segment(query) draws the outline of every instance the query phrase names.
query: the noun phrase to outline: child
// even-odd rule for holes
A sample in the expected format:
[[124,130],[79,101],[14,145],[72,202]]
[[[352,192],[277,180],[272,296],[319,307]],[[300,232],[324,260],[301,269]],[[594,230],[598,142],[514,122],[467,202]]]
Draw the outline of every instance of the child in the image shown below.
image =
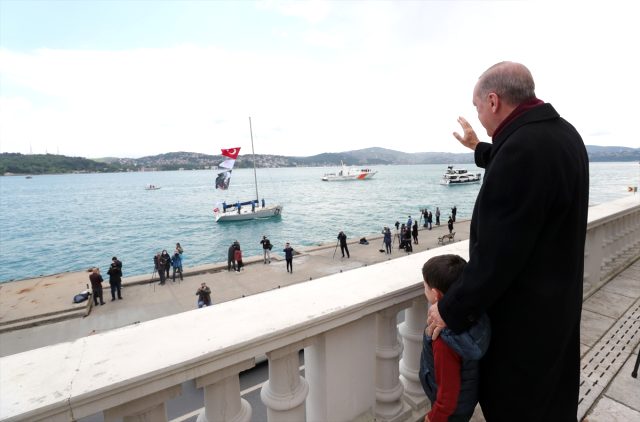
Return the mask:
[[238,244],[234,252],[234,259],[236,263],[236,272],[240,272],[243,268],[242,255],[242,253],[240,248]]
[[[430,412],[425,416],[425,422],[456,421],[469,421],[478,402],[479,360],[489,347],[490,327],[488,316],[484,315],[467,331],[457,335],[445,327],[434,342],[424,333],[419,377],[425,392],[432,404]],[[424,281],[425,295],[430,305],[434,304],[444,296],[449,288],[460,276],[466,264],[465,260],[457,255],[442,255],[431,258],[423,265],[422,272]]]

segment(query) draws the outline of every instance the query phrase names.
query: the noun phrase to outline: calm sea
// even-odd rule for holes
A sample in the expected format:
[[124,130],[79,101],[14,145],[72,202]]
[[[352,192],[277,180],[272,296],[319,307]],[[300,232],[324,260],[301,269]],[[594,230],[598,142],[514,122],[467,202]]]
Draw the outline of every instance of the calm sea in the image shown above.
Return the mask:
[[[236,239],[240,242],[245,256],[261,254],[259,242],[263,234],[269,236],[277,252],[288,240],[294,248],[335,241],[338,231],[343,230],[352,239],[380,231],[383,226],[406,221],[408,215],[419,218],[419,209],[439,206],[445,223],[452,207],[456,204],[459,218],[469,218],[480,185],[446,187],[438,183],[446,165],[418,165],[414,166],[378,166],[376,178],[362,182],[321,182],[321,175],[334,169],[308,168],[258,169],[259,195],[269,203],[279,203],[284,206],[283,217],[276,219],[219,224],[214,221],[212,210],[216,203],[250,199],[255,195],[252,169],[234,170],[229,191],[214,190],[215,171],[191,171],[33,176],[32,180],[21,176],[0,177],[0,251],[2,259],[0,282],[62,272],[83,270],[93,266],[108,267],[114,254],[123,262],[125,276],[153,273],[153,254],[163,249],[172,253],[177,241],[184,247],[184,266],[226,261],[227,246]],[[639,184],[640,170],[637,162],[613,163],[591,163],[591,205],[627,196],[627,186]],[[143,190],[148,183],[162,188],[154,191]],[[469,171],[482,171],[467,164]]]

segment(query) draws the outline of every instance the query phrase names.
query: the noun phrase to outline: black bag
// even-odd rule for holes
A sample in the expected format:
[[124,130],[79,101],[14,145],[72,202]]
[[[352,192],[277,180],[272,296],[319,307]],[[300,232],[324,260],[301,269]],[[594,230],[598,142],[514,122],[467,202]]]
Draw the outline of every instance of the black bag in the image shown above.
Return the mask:
[[89,296],[89,294],[88,292],[84,292],[74,296],[73,301],[75,303],[79,303],[83,302],[87,300]]

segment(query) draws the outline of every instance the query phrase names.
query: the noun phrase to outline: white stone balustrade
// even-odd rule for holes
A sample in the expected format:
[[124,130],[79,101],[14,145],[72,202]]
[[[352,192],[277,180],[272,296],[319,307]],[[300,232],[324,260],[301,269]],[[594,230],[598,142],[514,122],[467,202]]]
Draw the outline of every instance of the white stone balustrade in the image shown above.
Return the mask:
[[[242,422],[251,420],[251,408],[240,396],[238,373],[252,366],[256,356],[267,355],[269,359],[269,379],[260,395],[267,406],[269,420],[316,421],[385,420],[408,421],[424,410],[425,401],[417,378],[425,305],[420,269],[427,258],[444,253],[455,253],[467,257],[468,242],[464,241],[296,285],[67,342],[0,358],[0,421],[68,421],[103,412],[106,420],[166,420],[164,402],[179,394],[182,382],[193,380],[205,390],[204,409],[197,420]],[[585,297],[639,256],[640,236],[640,202],[636,196],[590,208],[585,260]],[[408,307],[400,331],[403,345],[399,344],[396,313]],[[305,378],[299,377],[298,352],[305,349]]]

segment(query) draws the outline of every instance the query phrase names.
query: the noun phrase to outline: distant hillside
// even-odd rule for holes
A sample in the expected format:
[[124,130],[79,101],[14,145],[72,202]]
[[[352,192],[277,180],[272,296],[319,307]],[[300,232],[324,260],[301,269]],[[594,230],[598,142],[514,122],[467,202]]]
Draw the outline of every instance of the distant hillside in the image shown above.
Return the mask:
[[69,157],[61,155],[47,154],[41,154],[25,155],[17,153],[2,153],[0,156],[0,174],[51,174],[81,172],[111,172],[118,171],[118,168],[107,163],[101,163],[81,157]]
[[597,162],[600,161],[640,161],[640,148],[634,148],[615,146],[608,147],[588,145],[586,146],[589,157],[589,161]]
[[[211,155],[189,152],[172,152],[163,154],[138,158],[126,158],[108,157],[92,160],[79,157],[69,157],[51,154],[39,155],[26,155],[11,153],[0,154],[0,174],[43,174],[81,172],[108,172],[192,169],[203,169],[215,167],[223,161],[222,155]],[[276,155],[256,155],[256,167],[326,167],[336,166],[343,162],[347,165],[365,165],[369,166],[382,165],[431,164],[468,164],[474,162],[473,153],[456,153],[434,152],[408,153],[382,148],[375,147],[363,149],[334,153],[326,153],[305,157],[291,157]],[[586,146],[590,161],[640,161],[640,148],[618,147]],[[253,154],[243,154],[238,157],[235,168],[248,168],[253,166]]]

